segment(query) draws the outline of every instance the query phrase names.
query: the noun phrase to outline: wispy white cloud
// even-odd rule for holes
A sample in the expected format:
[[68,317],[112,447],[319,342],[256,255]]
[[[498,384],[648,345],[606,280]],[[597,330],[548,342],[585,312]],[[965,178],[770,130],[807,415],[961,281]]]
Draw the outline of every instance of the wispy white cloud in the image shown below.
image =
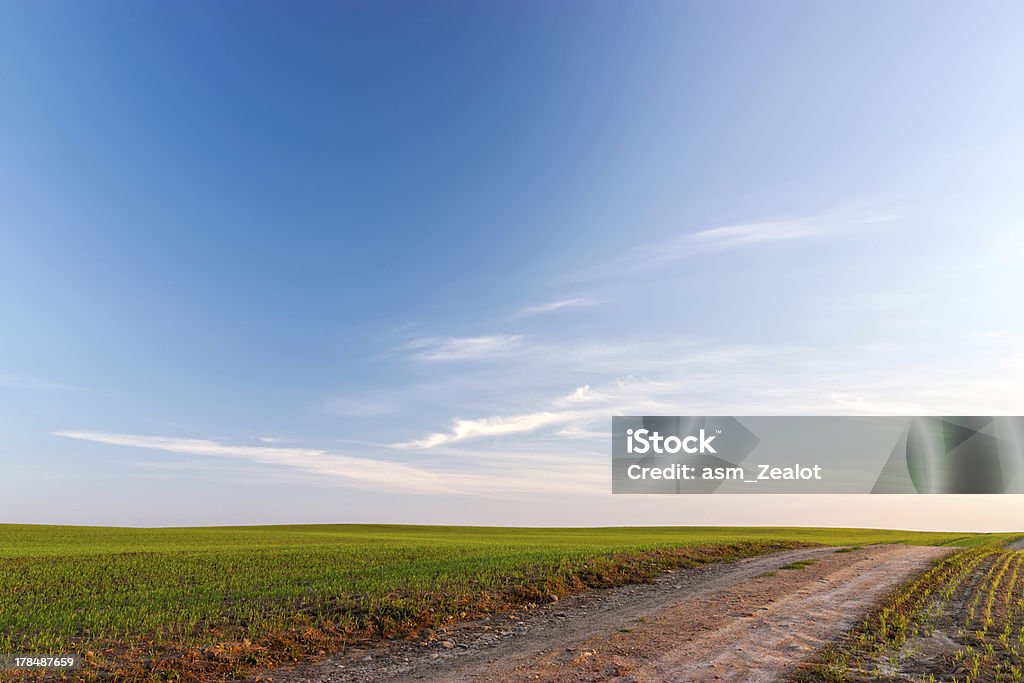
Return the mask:
[[871,225],[890,222],[900,219],[900,214],[894,211],[843,212],[811,217],[750,222],[714,227],[689,233],[674,241],[680,247],[684,242],[696,248],[716,250],[739,248],[760,243],[803,239],[841,231],[851,226]]
[[612,415],[675,414],[690,409],[680,400],[708,390],[716,381],[710,373],[737,369],[764,363],[767,355],[777,363],[782,353],[744,346],[707,349],[696,347],[688,340],[664,340],[660,344],[652,342],[625,342],[618,344],[537,346],[524,360],[529,367],[516,372],[548,374],[564,368],[568,359],[576,359],[594,376],[633,370],[653,373],[658,379],[627,374],[593,384],[582,384],[567,393],[536,402],[534,410],[494,414],[477,418],[454,417],[446,429],[429,433],[421,437],[390,444],[392,448],[419,450],[428,450],[480,440],[532,435],[542,432],[561,439],[591,437],[595,434],[593,424],[605,424]]
[[[123,447],[161,451],[190,456],[217,458],[279,469],[281,482],[295,482],[298,474],[308,475],[305,482],[323,486],[332,484],[384,491],[432,495],[461,495],[497,497],[518,497],[559,492],[593,492],[603,489],[601,473],[598,467],[579,468],[558,460],[530,463],[499,459],[481,463],[470,471],[463,458],[453,467],[421,466],[387,460],[352,456],[319,449],[290,447],[239,445],[216,440],[68,430],[53,433],[66,438]],[[559,477],[551,477],[552,471],[564,473]],[[199,469],[208,468],[208,463],[199,463]],[[147,467],[153,463],[139,463]]]
[[420,439],[393,445],[399,448],[432,448],[436,446],[472,439],[532,432],[538,429],[567,419],[567,414],[554,412],[539,412],[505,417],[494,416],[468,420],[455,418],[449,431],[432,433]]
[[762,243],[788,241],[813,237],[826,231],[826,225],[819,219],[793,219],[733,224],[709,228],[683,234],[669,240],[637,247],[624,255],[620,267],[634,272],[657,267],[688,257],[708,252],[740,248]]
[[338,454],[319,449],[273,446],[234,445],[214,440],[80,431],[58,431],[55,435],[68,438],[126,447],[155,450],[195,456],[233,458],[265,465],[280,466],[302,470],[312,474],[390,489],[400,489],[426,493],[454,492],[437,474],[424,469],[404,464]]
[[540,411],[509,415],[495,415],[474,419],[455,418],[447,431],[431,433],[419,439],[392,444],[394,448],[413,449],[428,449],[478,439],[530,434],[550,427],[561,427],[556,433],[562,436],[577,436],[585,432],[581,427],[596,419],[604,419],[624,409],[654,413],[666,404],[653,398],[666,388],[662,383],[623,376],[600,389],[594,389],[589,385],[580,386],[570,393],[548,402]]
[[[527,410],[492,413],[482,418],[454,418],[446,429],[392,445],[397,448],[427,450],[460,449],[477,454],[502,453],[509,448],[535,448],[543,442],[563,442],[554,452],[570,452],[564,442],[573,439],[572,452],[585,443],[599,449],[613,415],[770,415],[774,414],[827,415],[847,414],[870,415],[950,414],[967,409],[978,414],[1017,414],[1022,410],[1017,388],[1024,379],[1024,354],[1014,351],[1013,337],[985,335],[991,348],[956,370],[946,367],[941,377],[934,374],[935,351],[911,344],[875,348],[739,347],[692,349],[687,353],[647,354],[651,362],[634,362],[650,376],[626,375],[607,381],[579,385],[567,393],[527,403]],[[863,370],[869,357],[873,371]],[[605,367],[618,367],[617,363],[607,361]]]
[[859,226],[882,223],[897,220],[900,216],[894,212],[876,213],[837,213],[814,216],[733,223],[684,232],[668,239],[639,244],[617,255],[614,262],[590,266],[569,276],[568,281],[582,281],[633,274],[659,268],[680,260],[706,253],[751,247],[760,244],[795,241],[820,237]]
[[731,224],[682,233],[665,240],[638,244],[616,255],[613,262],[591,265],[569,276],[568,280],[577,282],[605,278],[612,276],[619,277],[656,269],[677,261],[704,253],[746,247],[757,244],[801,239],[819,235],[827,228],[821,220],[809,219],[778,220]]
[[590,299],[581,297],[552,301],[547,303],[525,307],[516,312],[511,318],[515,319],[527,318],[568,308],[586,307],[595,305],[594,301]]
[[497,334],[497,335],[466,337],[427,337],[413,340],[406,345],[410,358],[424,362],[444,362],[481,359],[504,354],[514,350],[522,344],[522,335],[513,335]]
[[822,233],[823,227],[820,223],[806,220],[790,220],[788,221],[772,221],[731,225],[702,230],[685,236],[682,240],[688,245],[702,249],[728,249],[760,243],[805,238]]

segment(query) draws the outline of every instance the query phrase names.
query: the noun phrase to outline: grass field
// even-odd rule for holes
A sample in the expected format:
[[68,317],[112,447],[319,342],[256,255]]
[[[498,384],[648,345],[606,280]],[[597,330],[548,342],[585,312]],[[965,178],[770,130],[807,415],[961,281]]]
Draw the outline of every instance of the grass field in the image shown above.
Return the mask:
[[156,678],[229,677],[247,669],[327,651],[358,639],[399,635],[433,628],[475,613],[548,600],[582,588],[647,580],[664,569],[727,560],[803,544],[856,545],[879,543],[979,546],[1001,544],[1005,536],[844,529],[679,527],[582,529],[546,529],[346,525],[144,529],[0,525],[0,653],[88,653],[85,675],[100,677],[115,673]]

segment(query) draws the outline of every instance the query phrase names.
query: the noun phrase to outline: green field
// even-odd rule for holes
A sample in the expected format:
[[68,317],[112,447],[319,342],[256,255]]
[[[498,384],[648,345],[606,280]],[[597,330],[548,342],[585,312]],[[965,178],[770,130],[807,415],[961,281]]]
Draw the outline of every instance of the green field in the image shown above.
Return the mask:
[[663,569],[733,559],[801,544],[855,545],[893,543],[974,545],[1002,543],[1008,536],[842,529],[683,527],[564,529],[342,525],[143,529],[0,525],[0,652],[89,652],[87,674],[129,673],[171,679],[187,670],[190,676],[220,677],[337,647],[354,640],[398,635],[439,626],[470,614],[544,600],[587,587],[647,580]]

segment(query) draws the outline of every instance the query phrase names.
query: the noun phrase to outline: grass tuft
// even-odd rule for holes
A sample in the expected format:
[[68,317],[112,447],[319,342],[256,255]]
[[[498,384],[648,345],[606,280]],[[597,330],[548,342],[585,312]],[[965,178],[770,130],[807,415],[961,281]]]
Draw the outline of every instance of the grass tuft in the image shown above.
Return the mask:
[[806,559],[792,562],[782,566],[780,569],[785,570],[800,570],[818,563],[818,559]]

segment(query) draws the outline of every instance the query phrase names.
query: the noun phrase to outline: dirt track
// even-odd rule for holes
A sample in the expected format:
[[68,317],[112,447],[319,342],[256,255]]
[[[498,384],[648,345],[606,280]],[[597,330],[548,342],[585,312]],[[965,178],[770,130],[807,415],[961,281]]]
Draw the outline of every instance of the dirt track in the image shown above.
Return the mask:
[[[941,548],[901,546],[873,546],[841,554],[832,549],[795,550],[729,564],[667,573],[654,584],[596,591],[531,610],[472,621],[450,629],[429,644],[395,643],[376,649],[352,650],[320,663],[269,673],[275,683],[366,681],[708,681],[772,681],[847,629],[889,590],[949,551]],[[814,560],[818,563],[792,570],[781,567],[797,560]]]

